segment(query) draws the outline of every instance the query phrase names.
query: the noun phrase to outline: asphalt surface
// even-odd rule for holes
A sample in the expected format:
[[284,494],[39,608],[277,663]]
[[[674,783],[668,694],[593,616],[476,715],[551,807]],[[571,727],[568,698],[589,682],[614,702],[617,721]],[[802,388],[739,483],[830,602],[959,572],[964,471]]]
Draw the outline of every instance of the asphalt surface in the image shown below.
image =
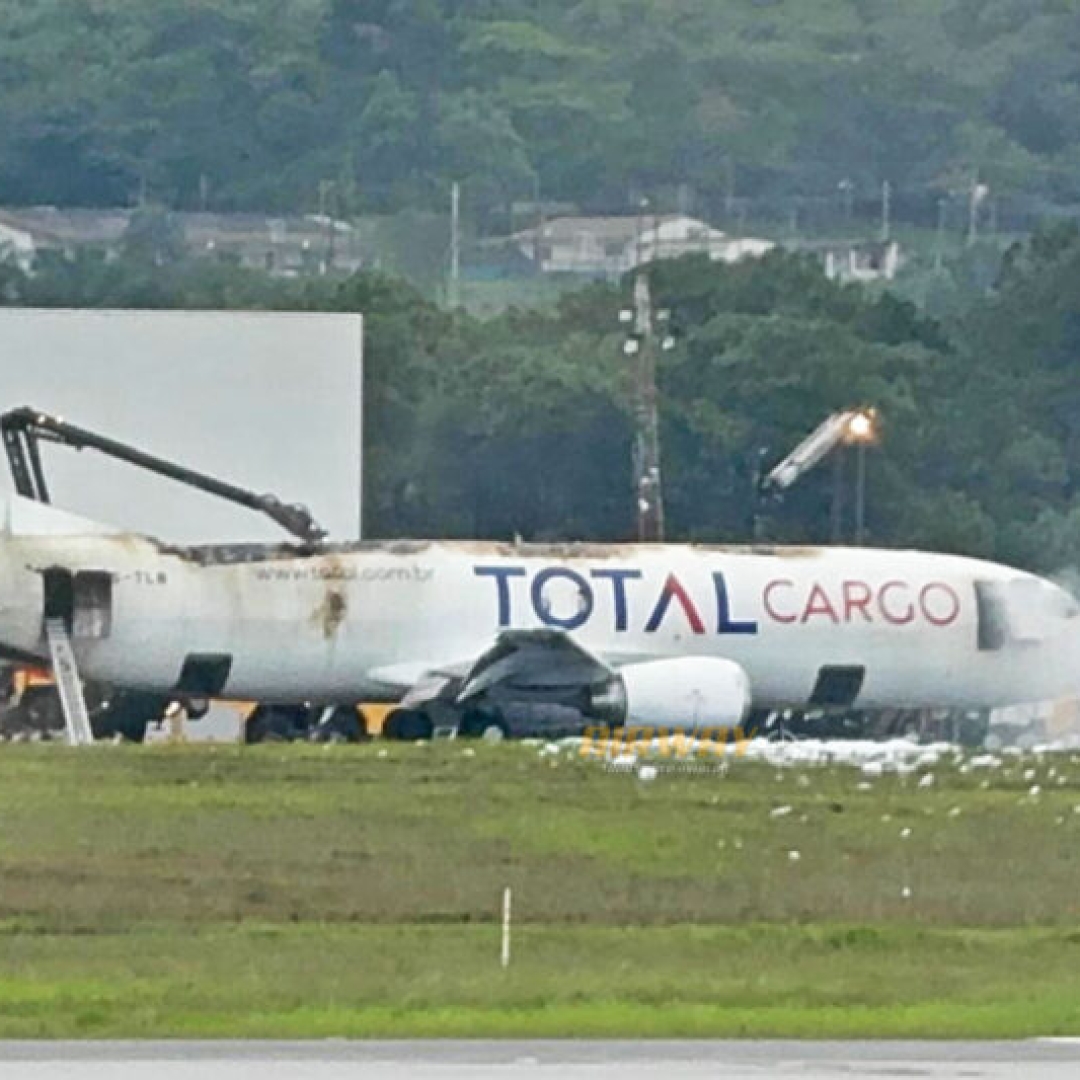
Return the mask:
[[647,1077],[684,1078],[722,1077],[726,1080],[762,1080],[767,1077],[824,1080],[860,1078],[1022,1078],[1026,1080],[1073,1080],[1080,1075],[1080,1039],[1013,1042],[800,1042],[780,1041],[670,1042],[596,1041],[242,1042],[0,1042],[0,1075],[6,1080],[69,1080],[73,1078],[189,1080],[281,1080],[286,1077],[322,1080],[363,1077],[418,1080],[528,1080],[539,1077],[566,1080],[632,1080]]

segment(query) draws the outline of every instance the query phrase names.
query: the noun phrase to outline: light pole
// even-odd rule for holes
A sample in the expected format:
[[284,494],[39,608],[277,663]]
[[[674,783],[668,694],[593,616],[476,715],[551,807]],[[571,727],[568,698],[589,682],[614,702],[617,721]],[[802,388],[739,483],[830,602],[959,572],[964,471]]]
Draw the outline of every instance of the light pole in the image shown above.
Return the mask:
[[832,543],[840,543],[842,538],[843,480],[843,453],[846,446],[855,445],[857,454],[856,497],[856,541],[861,544],[865,538],[866,447],[878,440],[878,412],[873,406],[839,411],[829,416],[786,457],[761,478],[758,487],[759,492],[781,494],[794,484],[803,475],[831,456],[832,460],[832,495],[830,519]]
[[855,412],[848,422],[845,442],[856,446],[856,517],[855,536],[856,544],[862,546],[865,537],[866,447],[875,441],[877,433],[876,427],[877,415],[875,410],[867,408]]
[[832,544],[840,544],[842,540],[843,526],[843,468],[844,460],[842,452],[839,448],[832,456],[832,491],[830,521],[830,535]]
[[[663,542],[665,535],[665,518],[662,486],[658,396],[656,372],[657,347],[664,352],[674,347],[674,340],[667,331],[669,313],[663,310],[654,313],[647,269],[639,262],[634,279],[633,308],[620,311],[620,322],[629,327],[630,331],[623,344],[623,353],[629,359],[637,358],[635,382],[635,431],[633,461],[638,540],[642,542]],[[658,344],[656,323],[663,327]]]
[[853,202],[854,182],[849,178],[846,177],[839,181],[837,187],[840,194],[843,206],[844,224],[845,229],[850,230],[853,216]]
[[947,203],[946,198],[940,197],[937,203],[937,220],[935,246],[934,267],[936,272],[940,273],[943,269]]

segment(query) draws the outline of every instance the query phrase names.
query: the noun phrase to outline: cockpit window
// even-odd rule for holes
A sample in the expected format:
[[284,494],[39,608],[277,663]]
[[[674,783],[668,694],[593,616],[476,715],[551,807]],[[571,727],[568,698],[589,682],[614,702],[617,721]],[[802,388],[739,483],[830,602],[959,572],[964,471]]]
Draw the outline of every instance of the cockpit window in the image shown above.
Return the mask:
[[1003,586],[999,582],[977,581],[975,585],[977,608],[977,642],[979,651],[995,651],[1003,648],[1009,636],[1009,624],[1007,607]]
[[983,651],[994,651],[1002,648],[1008,642],[1037,642],[1052,634],[1061,621],[1076,618],[1080,613],[1080,603],[1065,589],[1039,578],[1026,577],[1005,581],[979,581],[975,583],[978,617],[978,648]]

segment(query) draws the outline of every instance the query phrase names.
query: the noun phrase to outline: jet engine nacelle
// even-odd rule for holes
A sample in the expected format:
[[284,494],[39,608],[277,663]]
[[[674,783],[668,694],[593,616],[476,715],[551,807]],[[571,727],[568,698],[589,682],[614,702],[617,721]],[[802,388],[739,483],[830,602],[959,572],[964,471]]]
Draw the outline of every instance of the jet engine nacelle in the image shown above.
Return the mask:
[[749,710],[751,698],[749,679],[745,670],[733,661],[717,658],[691,656],[630,664],[619,669],[616,680],[622,723],[680,730],[735,727],[741,723]]

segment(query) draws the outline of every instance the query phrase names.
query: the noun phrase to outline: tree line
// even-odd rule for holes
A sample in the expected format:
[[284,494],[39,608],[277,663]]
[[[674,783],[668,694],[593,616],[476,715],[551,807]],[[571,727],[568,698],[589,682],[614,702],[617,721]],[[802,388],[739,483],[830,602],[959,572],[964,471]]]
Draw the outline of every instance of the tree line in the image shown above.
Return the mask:
[[642,194],[679,192],[719,221],[741,195],[832,197],[840,204],[877,199],[883,180],[891,183],[897,206],[923,201],[930,221],[938,197],[983,186],[1004,196],[1022,194],[1033,209],[1076,204],[1080,194],[1080,19],[1064,0],[629,0],[154,0],[0,0],[0,204],[123,205],[150,200],[178,209],[320,210],[344,215],[443,205],[451,182],[465,183],[471,207],[484,214],[536,196],[591,207],[626,207]]
[[[656,302],[670,309],[679,340],[658,366],[669,538],[675,540],[816,542],[830,539],[830,469],[813,471],[781,501],[761,502],[756,483],[762,464],[778,460],[834,409],[873,404],[882,414],[882,438],[868,453],[867,526],[872,543],[947,550],[994,557],[1045,571],[1077,566],[1080,551],[1080,231],[1061,225],[1009,250],[994,290],[948,320],[930,318],[905,299],[830,282],[812,260],[782,253],[727,267],[695,256],[650,267]],[[0,263],[0,297],[9,305],[94,307],[282,309],[362,312],[366,317],[367,520],[372,535],[625,540],[636,534],[631,467],[634,402],[631,362],[623,355],[619,311],[629,299],[629,283],[592,285],[566,295],[552,311],[513,310],[486,321],[436,307],[407,283],[368,271],[346,279],[283,280],[232,266],[179,261],[158,266],[135,255],[110,260],[90,254],[45,257],[32,275]]]

